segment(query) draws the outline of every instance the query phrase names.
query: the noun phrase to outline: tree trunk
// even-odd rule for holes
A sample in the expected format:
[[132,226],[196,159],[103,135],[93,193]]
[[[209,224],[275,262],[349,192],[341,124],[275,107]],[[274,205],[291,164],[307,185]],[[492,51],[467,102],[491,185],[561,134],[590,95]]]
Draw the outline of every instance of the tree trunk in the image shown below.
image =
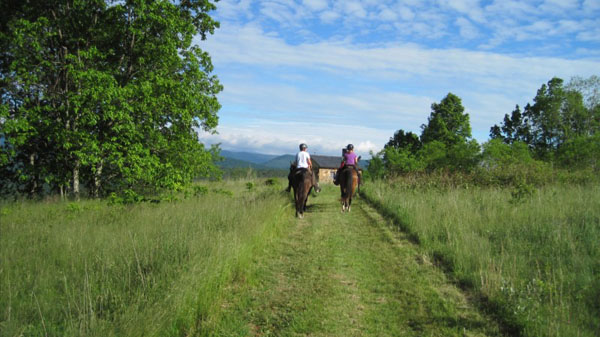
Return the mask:
[[99,192],[101,185],[101,177],[103,166],[103,162],[102,160],[96,164],[96,170],[94,174],[94,184],[93,195],[94,199],[99,197]]
[[80,163],[79,159],[76,159],[75,164],[73,168],[73,174],[72,181],[73,189],[72,191],[74,196],[77,201],[79,201],[80,197],[79,181],[79,177]]
[[36,194],[38,187],[38,183],[37,185],[38,178],[37,173],[35,169],[35,153],[32,153],[29,158],[31,167],[31,171],[35,173],[32,174],[32,180],[29,192],[30,196],[32,197]]

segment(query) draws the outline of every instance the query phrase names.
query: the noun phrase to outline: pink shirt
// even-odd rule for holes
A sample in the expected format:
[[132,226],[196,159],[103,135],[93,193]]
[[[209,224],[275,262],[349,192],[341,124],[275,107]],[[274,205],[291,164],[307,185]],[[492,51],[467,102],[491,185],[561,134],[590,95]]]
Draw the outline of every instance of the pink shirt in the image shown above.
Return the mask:
[[344,154],[345,164],[348,165],[356,165],[356,161],[357,155],[353,152],[349,152],[351,153],[346,153]]

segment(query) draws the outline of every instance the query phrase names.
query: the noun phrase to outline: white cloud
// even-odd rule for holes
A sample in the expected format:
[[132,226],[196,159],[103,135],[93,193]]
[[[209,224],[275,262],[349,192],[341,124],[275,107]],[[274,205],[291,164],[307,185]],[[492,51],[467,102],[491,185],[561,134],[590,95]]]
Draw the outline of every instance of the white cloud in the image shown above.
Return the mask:
[[582,6],[584,11],[588,12],[600,10],[600,1],[596,0],[585,0]]
[[[478,0],[433,0],[425,2],[413,0],[396,3],[389,1],[274,1],[255,2],[244,0],[223,3],[222,28],[200,46],[211,54],[217,74],[226,88],[218,97],[224,108],[220,112],[219,135],[200,137],[207,142],[223,142],[223,147],[274,153],[293,153],[299,142],[308,142],[313,150],[326,154],[338,154],[340,146],[352,142],[361,151],[381,148],[398,128],[419,133],[421,124],[426,123],[431,103],[438,102],[449,92],[457,93],[470,116],[474,135],[481,141],[487,137],[490,126],[497,123],[518,104],[523,105],[531,101],[540,85],[556,75],[566,80],[575,75],[589,77],[600,68],[600,55],[595,47],[600,40],[599,21],[588,13],[582,18],[581,10],[598,11],[593,1],[585,1],[578,7],[571,1],[548,1],[540,5],[538,1],[495,1],[486,7]],[[531,56],[542,50],[544,55],[553,55],[566,44],[580,42],[569,52],[573,58]],[[522,51],[518,47],[509,51],[513,54],[494,52],[515,41],[537,48]],[[488,51],[448,48],[448,42],[459,44],[464,43],[477,44]],[[312,26],[317,19],[328,26],[328,36],[324,36]],[[388,40],[369,40],[379,35],[396,37]],[[451,38],[457,27],[462,39]]]
[[320,19],[325,23],[332,23],[340,18],[341,16],[338,12],[332,11],[325,11],[320,14]]
[[459,27],[459,31],[462,38],[470,40],[475,38],[479,36],[479,33],[477,28],[468,20],[462,17],[461,17],[456,20],[455,24]]
[[325,0],[303,0],[303,5],[314,11],[320,11],[325,9],[328,8],[328,2]]
[[398,9],[399,14],[402,19],[406,21],[410,21],[411,20],[415,17],[415,13],[408,7],[404,6],[400,6]]
[[276,123],[266,122],[259,127],[247,127],[243,128],[231,127],[220,127],[219,134],[213,135],[201,132],[198,139],[204,144],[215,144],[220,143],[222,149],[256,152],[271,154],[291,154],[297,151],[298,144],[303,143],[308,144],[310,154],[333,155],[340,155],[342,147],[350,143],[354,144],[357,153],[367,159],[369,151],[379,152],[392,134],[384,133],[379,130],[350,125],[322,125],[311,123]]
[[355,17],[360,18],[364,18],[367,16],[367,12],[360,2],[351,0],[347,0],[342,3],[342,8],[345,14]]
[[559,13],[563,13],[566,11],[571,11],[579,9],[579,0],[545,0],[539,7],[542,11],[555,14]]
[[[216,33],[214,38],[206,43],[205,48],[211,53],[214,64],[241,64],[271,67],[294,67],[324,71],[334,73],[340,70],[345,71],[360,72],[364,76],[380,76],[382,72],[393,77],[420,76],[443,78],[468,78],[476,80],[482,77],[492,77],[510,82],[512,77],[505,76],[507,72],[516,73],[525,78],[544,78],[554,71],[565,73],[567,69],[579,74],[591,73],[591,69],[599,69],[599,62],[584,60],[571,60],[555,58],[512,56],[486,52],[457,49],[429,49],[409,44],[391,44],[380,47],[370,47],[350,42],[326,42],[289,45],[280,37],[267,35],[260,28],[251,25],[240,27],[229,27]],[[530,28],[531,33],[548,27],[546,23],[542,22]]]
[[235,21],[237,21],[243,18],[252,19],[253,15],[251,9],[251,5],[253,0],[242,0],[238,2],[230,1],[218,2],[218,13],[220,18]]
[[486,21],[483,11],[480,6],[479,0],[439,0],[440,4],[444,7],[450,8],[460,13],[468,16],[472,20],[476,22],[483,23]]
[[386,7],[379,12],[378,17],[380,19],[384,21],[393,21],[397,20],[398,17],[396,13],[390,9]]
[[268,18],[272,19],[278,22],[283,25],[289,25],[297,22],[298,18],[296,13],[293,8],[285,4],[276,2],[265,2],[261,4],[260,13],[264,16]]

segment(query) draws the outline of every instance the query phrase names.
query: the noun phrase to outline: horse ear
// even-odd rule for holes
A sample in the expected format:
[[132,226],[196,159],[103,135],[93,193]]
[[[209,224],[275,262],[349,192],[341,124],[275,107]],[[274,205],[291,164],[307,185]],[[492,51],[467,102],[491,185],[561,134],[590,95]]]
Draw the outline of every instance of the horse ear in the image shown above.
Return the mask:
[[362,157],[363,156],[359,156],[357,160],[360,160]]

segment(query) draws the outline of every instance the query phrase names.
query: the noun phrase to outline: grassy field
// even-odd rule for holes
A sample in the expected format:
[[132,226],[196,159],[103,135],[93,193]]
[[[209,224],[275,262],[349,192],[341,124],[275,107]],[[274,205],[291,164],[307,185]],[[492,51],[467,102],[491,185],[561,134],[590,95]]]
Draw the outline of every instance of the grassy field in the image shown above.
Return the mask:
[[277,232],[289,198],[282,193],[283,185],[266,186],[263,181],[246,182],[237,180],[207,185],[203,195],[172,203],[121,205],[108,205],[106,201],[83,201],[76,203],[46,202],[21,202],[0,204],[0,336],[152,336],[197,335],[202,332],[204,322],[220,310],[216,305],[227,284],[238,277],[257,250],[262,248]]
[[535,189],[527,186],[510,189],[488,188],[413,188],[400,180],[370,183],[363,190],[364,194],[382,213],[391,218],[425,250],[430,258],[446,269],[467,288],[476,290],[505,323],[521,331],[526,336],[598,336],[600,329],[600,195],[600,185],[594,184],[585,186],[569,185],[554,185]]
[[406,236],[361,199],[355,199],[351,213],[340,213],[339,188],[324,184],[323,191],[315,198],[309,199],[309,208],[304,219],[295,219],[289,214],[279,238],[259,253],[247,267],[246,277],[232,282],[226,296],[221,299],[222,312],[207,325],[209,336],[402,336],[502,336],[502,329],[494,320],[478,311],[466,294],[448,280],[445,274],[422,257],[419,247],[411,243]]
[[[0,204],[0,336],[242,336],[493,336],[522,334],[526,336],[597,336],[600,324],[600,186],[549,186],[537,189],[450,188],[430,187],[411,188],[400,181],[370,183],[363,187],[364,197],[356,200],[351,214],[340,214],[338,189],[327,185],[318,197],[311,197],[305,220],[294,219],[291,196],[282,192],[286,182],[282,179],[275,185],[267,185],[263,179],[207,183],[195,190],[199,195],[173,202],[110,205],[107,201],[55,202],[16,202]],[[367,204],[367,200],[393,221],[392,225]],[[494,320],[480,309],[488,309],[497,316]]]

